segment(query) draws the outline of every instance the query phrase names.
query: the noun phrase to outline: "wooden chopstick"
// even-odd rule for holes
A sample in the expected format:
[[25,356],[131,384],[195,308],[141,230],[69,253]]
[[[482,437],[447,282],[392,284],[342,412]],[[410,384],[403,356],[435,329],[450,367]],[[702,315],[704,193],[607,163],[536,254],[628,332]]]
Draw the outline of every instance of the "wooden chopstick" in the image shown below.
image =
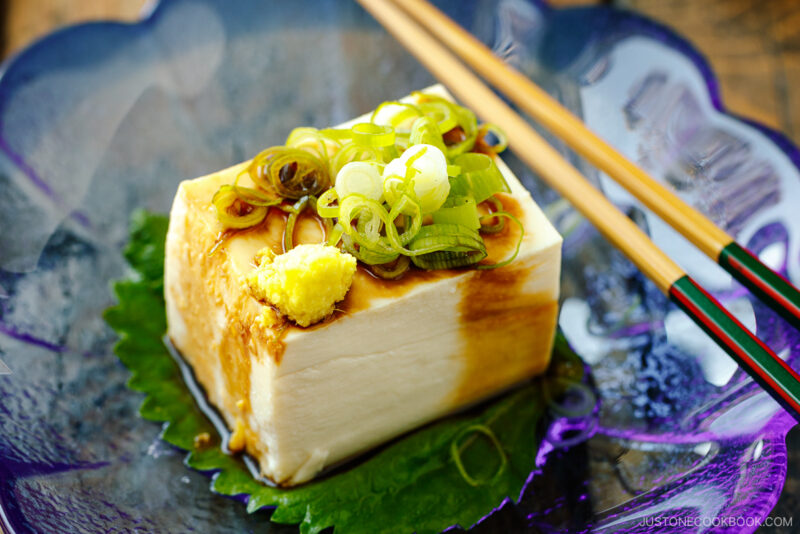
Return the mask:
[[800,377],[783,361],[697,284],[653,243],[630,219],[623,214],[595,188],[551,146],[459,60],[398,7],[387,0],[359,0],[360,4],[368,11],[413,55],[463,103],[474,110],[482,119],[498,125],[507,134],[510,146],[521,160],[567,199],[617,248],[624,254],[723,348],[769,393],[800,422]]
[[397,4],[523,110],[594,165],[605,172],[645,205],[731,274],[765,303],[771,307],[796,328],[800,329],[800,292],[785,278],[762,263],[759,259],[701,213],[689,205],[596,135],[578,118],[528,78],[502,61],[491,50],[426,0],[394,0]]

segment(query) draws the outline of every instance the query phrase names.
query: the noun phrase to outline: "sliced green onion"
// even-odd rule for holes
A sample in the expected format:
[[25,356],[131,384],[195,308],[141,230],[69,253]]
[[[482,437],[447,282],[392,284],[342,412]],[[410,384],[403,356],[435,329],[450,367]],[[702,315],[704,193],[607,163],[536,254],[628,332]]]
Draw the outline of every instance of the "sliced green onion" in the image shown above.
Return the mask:
[[309,197],[305,196],[296,202],[292,207],[285,225],[283,235],[283,243],[284,253],[294,248],[294,241],[293,237],[294,233],[294,228],[297,220],[300,215],[309,205]]
[[401,255],[391,265],[390,263],[384,264],[378,264],[372,265],[371,270],[378,277],[385,279],[397,279],[409,270],[411,261],[409,257]]
[[433,224],[422,227],[415,238],[408,247],[412,252],[412,260],[415,265],[424,269],[447,269],[461,267],[474,264],[486,257],[487,253],[482,239],[476,231],[468,227],[456,224]]
[[328,142],[336,143],[335,139],[312,127],[300,127],[294,129],[287,138],[285,146],[289,148],[295,148],[307,150],[323,161],[328,161]]
[[[473,264],[486,257],[485,245],[479,234],[471,228],[455,224],[434,224],[427,226],[421,226],[422,217],[419,207],[411,197],[404,194],[389,214],[380,203],[355,193],[339,202],[337,226],[340,230],[344,249],[364,262],[372,265],[388,263],[395,260],[400,254],[415,257],[414,263],[426,269],[449,268]],[[324,203],[329,203],[336,197],[323,195],[317,203],[319,209],[334,208]],[[399,234],[395,221],[402,218],[403,233]],[[412,210],[411,216],[402,214]]]
[[[495,217],[494,214],[499,211],[503,211],[503,203],[493,195],[484,201],[491,204],[493,208],[493,212],[480,217],[480,232],[483,234],[499,233],[504,229],[506,217]],[[497,221],[493,224],[487,223],[495,218]]]
[[452,104],[439,101],[432,101],[419,104],[418,107],[425,115],[436,121],[439,132],[446,132],[459,125],[458,120],[454,111]]
[[476,250],[485,252],[485,246],[483,240],[475,230],[456,224],[430,224],[422,227],[408,247],[412,256],[441,251],[453,251],[466,252]]
[[461,174],[461,167],[457,165],[450,165],[450,163],[447,167],[447,171],[448,177],[455,177]]
[[[328,234],[327,241],[327,245],[332,246],[337,246],[340,241],[341,241],[343,233],[343,227],[337,223],[334,225],[332,227]],[[330,224],[330,220],[325,218],[326,224]]]
[[338,205],[333,205],[340,200],[335,189],[331,188],[323,193],[317,200],[316,205],[316,211],[321,217],[328,218],[338,217],[339,209]]
[[437,210],[445,201],[450,190],[450,182],[447,175],[447,161],[441,150],[431,145],[420,144],[411,146],[401,157],[388,163],[384,169],[384,196],[391,206],[399,200],[399,196],[404,193],[414,197],[421,207],[423,214],[431,213]]
[[388,101],[381,104],[374,110],[370,118],[370,123],[388,125],[397,128],[413,118],[423,116],[423,112],[415,106],[410,104],[392,101]]
[[499,192],[510,192],[510,189],[502,174],[490,156],[478,153],[467,153],[454,158],[453,163],[461,167],[461,174],[453,180],[464,180],[467,184],[457,184],[457,191],[468,187],[476,201],[480,203]]
[[[387,227],[385,229],[388,241],[398,250],[402,250],[418,233],[422,225],[422,211],[419,203],[408,195],[403,195],[398,202],[396,202],[389,213]],[[395,222],[399,219],[403,214],[403,232],[398,235]]]
[[448,147],[447,154],[448,158],[453,158],[461,154],[467,153],[474,147],[478,134],[477,120],[473,112],[457,105],[456,110],[456,114],[458,118],[458,125],[464,131],[465,139]]
[[266,218],[268,211],[268,207],[262,206],[254,206],[245,202],[240,199],[232,185],[222,185],[212,199],[212,203],[216,209],[218,218],[223,225],[227,228],[241,229],[251,227],[260,223]]
[[262,222],[268,213],[268,208],[272,206],[278,206],[282,203],[283,199],[279,197],[270,196],[259,190],[237,185],[240,177],[249,171],[245,170],[238,174],[233,184],[226,184],[221,186],[212,198],[212,203],[215,207],[219,219],[227,228],[238,229],[250,227]]
[[462,174],[459,174],[450,178],[450,190],[449,197],[456,197],[473,196],[471,183],[468,177]]
[[[283,239],[284,253],[294,248],[294,229],[297,221],[307,208],[313,210],[314,214],[319,217],[316,207],[318,200],[312,196],[306,196],[297,201],[295,204],[285,209],[289,214],[284,228]],[[331,219],[321,218],[325,234],[322,242],[326,243],[334,238],[334,226]],[[338,237],[335,238],[338,243]]]
[[343,250],[351,254],[364,263],[370,265],[376,265],[390,263],[398,259],[400,254],[387,246],[384,240],[380,240],[372,245],[363,245],[355,242],[352,235],[342,234],[342,246]]
[[415,176],[419,171],[413,167],[413,163],[418,159],[423,156],[427,149],[426,145],[418,145],[422,148],[404,152],[404,155],[391,161],[384,168],[383,174],[384,184],[384,196],[390,205],[394,205],[402,195],[415,195],[413,188],[413,180]]
[[362,195],[355,193],[340,201],[338,219],[343,228],[345,234],[350,235],[359,245],[373,245],[380,240],[382,227],[389,222],[389,214],[381,204]]
[[321,217],[316,210],[316,204],[317,200],[313,197],[310,197],[309,205],[313,210],[318,219],[322,221],[322,223],[324,230],[324,238],[322,242],[325,243],[330,240],[334,230],[334,224],[332,219]]
[[377,164],[373,162],[350,162],[343,166],[336,176],[335,185],[335,189],[339,198],[345,198],[351,194],[358,193],[372,200],[380,202],[383,196],[383,180]]
[[357,123],[351,129],[353,142],[361,146],[380,148],[393,145],[395,141],[395,131],[391,126],[368,123]]
[[394,150],[394,155],[386,161],[390,161],[400,156],[410,145],[410,130],[404,131],[396,130],[396,136]]
[[[460,474],[469,485],[476,487],[490,482],[497,479],[503,472],[508,464],[508,460],[500,442],[494,433],[489,427],[479,424],[468,426],[458,433],[451,443],[451,456]],[[483,479],[476,479],[469,475],[464,466],[461,457],[461,452],[462,448],[466,448],[468,444],[463,446],[459,445],[460,441],[470,434],[482,434],[489,438],[492,444],[498,452],[500,460],[500,464],[495,474],[491,477]]]
[[426,116],[414,120],[409,138],[409,145],[425,144],[434,146],[444,153],[446,149],[441,132],[434,120]]
[[[486,123],[480,127],[478,135],[479,138],[483,139],[484,144],[496,154],[505,150],[508,146],[508,140],[505,132],[496,125],[490,123]],[[489,132],[497,138],[497,143],[494,145],[489,145],[486,141],[486,136]]]
[[230,186],[241,200],[253,206],[264,206],[262,207],[276,206],[282,203],[283,199],[279,197],[271,197],[258,190],[236,185],[235,183]]
[[325,137],[332,140],[338,141],[342,141],[351,139],[352,135],[352,131],[348,129],[332,128],[328,128],[320,130],[320,134]]
[[[418,204],[407,195],[403,195],[390,214],[383,205],[358,193],[351,194],[339,202],[338,206],[332,205],[338,198],[334,190],[323,194],[317,202],[317,210],[321,217],[337,217],[339,230],[353,246],[362,247],[377,255],[365,263],[386,263],[394,260],[399,253],[407,254],[411,252],[403,247],[416,235],[422,225],[422,215]],[[399,235],[395,220],[402,220],[403,232]],[[365,252],[356,257],[365,256]]]
[[475,199],[470,196],[462,196],[460,197],[449,197],[443,206],[438,210],[432,214],[433,223],[447,223],[458,224],[476,230],[482,226],[479,217]]
[[261,188],[268,191],[274,191],[283,198],[298,199],[306,195],[317,195],[330,187],[330,177],[326,162],[308,151],[297,148],[289,148],[280,146],[270,148],[260,153],[253,161],[248,169],[252,180]]
[[417,256],[412,256],[412,261],[417,267],[427,270],[454,269],[473,265],[485,258],[486,254],[480,250],[466,251],[451,251],[447,250],[428,253]]
[[355,161],[363,161],[382,162],[386,161],[388,153],[394,156],[393,147],[381,148],[360,145],[352,141],[344,144],[331,161],[332,176],[336,176],[341,169],[348,163]]
[[490,216],[497,217],[504,217],[510,219],[519,227],[520,233],[519,239],[518,239],[514,253],[507,259],[494,264],[483,264],[476,266],[477,269],[488,270],[503,267],[511,263],[516,258],[519,253],[524,236],[524,228],[519,219],[510,213],[503,211],[496,211]]
[[446,99],[439,96],[420,92],[411,93],[417,98],[418,106],[434,104],[450,108],[456,120],[456,124],[447,129],[440,127],[440,129],[443,134],[459,126],[464,134],[464,139],[447,147],[446,156],[451,158],[469,151],[473,148],[478,135],[478,131],[477,120],[474,113],[468,109],[453,103]]

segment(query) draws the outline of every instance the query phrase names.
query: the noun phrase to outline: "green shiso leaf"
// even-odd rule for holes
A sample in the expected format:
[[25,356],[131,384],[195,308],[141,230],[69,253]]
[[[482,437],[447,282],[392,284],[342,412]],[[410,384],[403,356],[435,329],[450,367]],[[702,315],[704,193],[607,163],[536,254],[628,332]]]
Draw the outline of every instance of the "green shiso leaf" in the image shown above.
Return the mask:
[[[225,455],[220,448],[221,439],[212,425],[197,406],[181,376],[180,370],[162,342],[166,327],[163,287],[164,245],[168,222],[167,217],[138,211],[132,219],[130,243],[123,253],[135,272],[130,278],[115,282],[113,289],[119,303],[105,311],[105,319],[120,337],[113,350],[131,373],[129,387],[146,395],[139,412],[146,419],[165,423],[162,439],[189,452],[184,463],[197,470],[215,472],[211,490],[224,495],[249,495],[247,508],[250,513],[265,507],[276,507],[270,519],[277,523],[298,524],[302,533],[317,533],[331,526],[339,533],[415,532],[419,534],[439,532],[454,524],[469,528],[508,497],[516,501],[534,465],[547,405],[542,394],[541,379],[465,414],[446,418],[398,439],[376,452],[316,481],[291,489],[269,487],[254,479],[240,458]],[[581,380],[580,362],[569,350],[562,337],[558,339],[553,367],[562,378]],[[473,480],[490,481],[473,487],[459,472],[450,449],[457,438],[462,465]],[[464,434],[465,430],[479,425],[494,434],[508,461],[504,463],[491,439],[483,433]],[[211,436],[211,443],[202,449],[195,448],[195,436],[205,432]]]

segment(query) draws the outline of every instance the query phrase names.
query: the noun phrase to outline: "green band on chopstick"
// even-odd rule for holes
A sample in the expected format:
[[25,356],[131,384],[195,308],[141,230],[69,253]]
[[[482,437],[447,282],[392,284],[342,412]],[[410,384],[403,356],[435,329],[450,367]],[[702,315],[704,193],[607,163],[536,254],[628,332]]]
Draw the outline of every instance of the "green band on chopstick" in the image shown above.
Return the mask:
[[800,292],[789,282],[783,277],[762,263],[758,258],[735,242],[732,242],[721,251],[717,262],[760,299],[776,311],[796,328],[800,329]]
[[751,333],[734,317],[730,314],[710,295],[687,276],[683,276],[670,287],[669,296],[680,307],[757,382],[800,422],[800,377],[768,347]]

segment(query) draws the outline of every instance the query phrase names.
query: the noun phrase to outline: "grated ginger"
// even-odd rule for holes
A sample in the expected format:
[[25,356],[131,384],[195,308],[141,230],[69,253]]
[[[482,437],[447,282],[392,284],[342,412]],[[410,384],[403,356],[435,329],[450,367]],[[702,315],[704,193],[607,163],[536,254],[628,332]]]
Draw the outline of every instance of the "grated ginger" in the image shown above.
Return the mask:
[[308,326],[320,321],[332,313],[336,302],[343,300],[352,283],[355,274],[357,261],[352,255],[342,252],[338,248],[319,244],[302,244],[281,255],[273,256],[268,253],[258,253],[259,266],[247,277],[247,282],[254,297],[269,303],[284,315],[301,326]]

